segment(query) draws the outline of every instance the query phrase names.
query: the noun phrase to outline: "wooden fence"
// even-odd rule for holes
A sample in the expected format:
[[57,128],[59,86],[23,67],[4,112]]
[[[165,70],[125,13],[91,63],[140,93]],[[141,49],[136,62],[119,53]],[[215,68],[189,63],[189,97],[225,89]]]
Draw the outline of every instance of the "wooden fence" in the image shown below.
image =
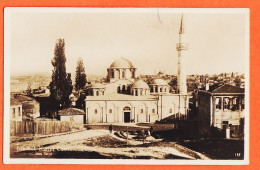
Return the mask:
[[20,135],[40,135],[38,134],[45,135],[54,134],[59,133],[68,132],[72,130],[72,123],[67,121],[11,121],[10,124],[10,132],[11,136]]

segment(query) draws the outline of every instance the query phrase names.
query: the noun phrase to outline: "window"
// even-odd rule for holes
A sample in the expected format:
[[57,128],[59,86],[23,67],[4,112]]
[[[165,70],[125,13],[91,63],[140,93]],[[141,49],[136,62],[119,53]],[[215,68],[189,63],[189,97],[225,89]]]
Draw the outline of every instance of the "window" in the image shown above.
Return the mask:
[[109,109],[109,113],[112,113],[112,109]]
[[221,109],[221,98],[219,97],[217,97],[215,101],[216,109]]
[[155,109],[152,109],[152,113],[155,113]]
[[12,118],[15,118],[15,108],[12,108]]
[[232,99],[232,106],[231,110],[234,111],[239,109],[238,100],[238,98],[236,97]]
[[165,92],[167,92],[167,88],[165,86]]
[[228,127],[228,123],[230,122],[227,121],[222,121],[222,128],[225,129]]
[[143,93],[143,90],[140,90],[140,94],[142,97]]
[[104,95],[104,91],[102,91],[102,95]]
[[138,90],[136,88],[136,93],[135,93],[137,97],[138,95]]
[[160,91],[161,92],[163,92],[163,88],[161,86]]
[[125,93],[126,89],[124,84],[122,87],[122,92]]
[[227,97],[225,97],[224,100],[224,109],[230,109],[230,99]]
[[132,78],[136,77],[135,76],[135,72],[133,70],[132,72]]
[[125,78],[125,71],[123,71],[122,74],[122,78]]
[[131,87],[129,85],[127,88],[127,92],[129,95],[131,91]]
[[21,116],[21,110],[20,109],[22,108],[18,107],[18,116]]
[[97,108],[96,110],[95,108],[95,114],[99,113],[98,112]]
[[157,86],[155,89],[155,92],[158,92]]
[[169,109],[169,113],[172,113],[172,109]]
[[141,108],[140,113],[143,113],[143,109],[142,110]]
[[245,99],[243,98],[241,102],[241,110],[243,110],[245,106]]
[[153,92],[153,87],[150,87],[150,90],[152,94]]
[[112,69],[112,73],[110,74],[112,74],[112,78],[114,78],[114,71]]
[[99,96],[99,91],[96,91],[96,96]]
[[120,86],[118,86],[117,91],[117,93],[120,93]]

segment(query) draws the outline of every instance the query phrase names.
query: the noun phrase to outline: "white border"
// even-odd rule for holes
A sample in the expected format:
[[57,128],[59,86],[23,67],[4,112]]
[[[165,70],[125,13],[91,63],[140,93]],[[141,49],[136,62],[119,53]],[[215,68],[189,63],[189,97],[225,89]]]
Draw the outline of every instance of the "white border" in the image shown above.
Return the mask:
[[[4,9],[4,121],[3,152],[3,162],[6,164],[121,164],[127,165],[131,164],[142,165],[249,165],[249,58],[250,54],[249,49],[249,8],[68,8],[40,7],[9,7]],[[164,13],[200,13],[204,14],[209,13],[226,13],[224,14],[233,13],[238,13],[245,14],[246,18],[245,25],[245,35],[246,33],[245,40],[245,69],[245,78],[246,82],[245,87],[245,126],[244,149],[244,160],[153,160],[136,160],[122,159],[118,160],[112,159],[46,159],[25,158],[27,159],[19,158],[10,158],[10,120],[8,115],[10,115],[10,43],[10,25],[12,12],[47,13],[51,12],[60,13],[132,13],[154,13],[159,12]]]

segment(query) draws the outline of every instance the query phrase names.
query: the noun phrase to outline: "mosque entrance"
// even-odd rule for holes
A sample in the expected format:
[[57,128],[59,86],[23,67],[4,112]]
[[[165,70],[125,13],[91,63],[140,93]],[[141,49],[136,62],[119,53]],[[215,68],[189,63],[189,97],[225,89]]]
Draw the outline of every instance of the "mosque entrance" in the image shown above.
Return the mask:
[[124,112],[124,123],[129,123],[130,121],[130,112]]
[[129,107],[124,107],[123,109],[124,119],[124,123],[130,123],[131,117],[130,116],[131,112],[131,108]]

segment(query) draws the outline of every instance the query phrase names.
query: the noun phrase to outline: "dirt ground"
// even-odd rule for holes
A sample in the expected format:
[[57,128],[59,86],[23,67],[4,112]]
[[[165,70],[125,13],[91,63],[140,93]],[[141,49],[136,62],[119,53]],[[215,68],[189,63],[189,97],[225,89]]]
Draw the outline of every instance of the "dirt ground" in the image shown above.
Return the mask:
[[[10,152],[11,152],[10,156],[14,158],[76,158],[99,159],[192,159],[190,160],[199,159],[210,159],[204,155],[189,149],[174,142],[164,142],[159,139],[154,139],[151,135],[144,140],[135,138],[135,135],[130,135],[123,134],[119,135],[115,135],[116,133],[110,134],[108,130],[86,130],[76,133],[66,134],[43,138],[26,141],[17,141],[10,144],[11,145]],[[126,135],[129,138],[125,138]]]

